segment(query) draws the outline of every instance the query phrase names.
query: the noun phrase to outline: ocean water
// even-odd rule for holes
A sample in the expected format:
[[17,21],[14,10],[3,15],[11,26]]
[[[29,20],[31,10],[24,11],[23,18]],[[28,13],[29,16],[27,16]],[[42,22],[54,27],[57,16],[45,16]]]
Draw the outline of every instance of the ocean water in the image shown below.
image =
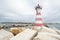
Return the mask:
[[[47,23],[50,28],[55,28],[60,30],[60,23]],[[0,25],[4,25],[2,24],[0,23]],[[10,24],[6,24],[8,25]],[[8,27],[9,27],[10,26],[8,26]]]
[[60,23],[48,23],[48,26],[52,28],[55,28],[60,30]]

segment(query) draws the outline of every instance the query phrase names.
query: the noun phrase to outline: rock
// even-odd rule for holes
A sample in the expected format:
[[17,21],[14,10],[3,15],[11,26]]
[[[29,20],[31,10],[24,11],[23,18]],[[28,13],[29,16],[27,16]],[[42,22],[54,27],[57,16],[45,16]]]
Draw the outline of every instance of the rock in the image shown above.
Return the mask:
[[13,38],[13,34],[12,33],[7,31],[3,29],[1,29],[0,32],[0,40],[9,40],[12,36]]
[[14,27],[16,28],[11,28],[10,30],[14,35],[15,36],[19,33],[23,31],[23,29],[22,28],[18,28]]
[[39,32],[38,35],[32,40],[60,40],[60,35],[55,34],[46,32]]
[[45,32],[57,34],[58,33],[54,30],[50,28],[44,27],[43,26],[40,30],[40,32]]
[[33,38],[37,33],[37,31],[29,29],[27,29],[22,32],[18,34],[14,37],[9,40],[32,40]]

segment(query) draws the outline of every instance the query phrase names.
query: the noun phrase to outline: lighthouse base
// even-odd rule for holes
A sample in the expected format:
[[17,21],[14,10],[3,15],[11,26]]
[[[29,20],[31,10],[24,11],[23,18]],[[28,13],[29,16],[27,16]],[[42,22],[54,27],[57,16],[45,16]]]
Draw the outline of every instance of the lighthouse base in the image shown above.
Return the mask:
[[41,25],[41,27],[39,26],[40,27],[34,26],[34,29],[38,31],[40,31],[42,27]]

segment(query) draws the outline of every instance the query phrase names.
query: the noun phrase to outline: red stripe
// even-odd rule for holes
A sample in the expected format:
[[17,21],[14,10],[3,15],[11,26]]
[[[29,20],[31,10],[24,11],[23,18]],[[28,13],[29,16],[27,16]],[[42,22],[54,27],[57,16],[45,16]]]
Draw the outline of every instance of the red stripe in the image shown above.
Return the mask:
[[42,18],[36,18],[36,20],[42,20]]
[[36,15],[41,15],[41,13],[37,13]]
[[35,26],[42,26],[44,24],[35,24]]

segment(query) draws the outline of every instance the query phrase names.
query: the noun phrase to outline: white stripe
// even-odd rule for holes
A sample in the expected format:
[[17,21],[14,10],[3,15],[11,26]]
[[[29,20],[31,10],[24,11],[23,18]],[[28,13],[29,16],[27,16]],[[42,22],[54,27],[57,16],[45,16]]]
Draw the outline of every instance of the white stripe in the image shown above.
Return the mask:
[[44,23],[41,21],[37,21],[34,23]]
[[42,18],[42,16],[40,15],[36,15],[36,18]]
[[36,11],[39,13],[41,13],[41,10],[39,9]]
[[41,29],[42,26],[36,26],[33,28],[37,29]]

